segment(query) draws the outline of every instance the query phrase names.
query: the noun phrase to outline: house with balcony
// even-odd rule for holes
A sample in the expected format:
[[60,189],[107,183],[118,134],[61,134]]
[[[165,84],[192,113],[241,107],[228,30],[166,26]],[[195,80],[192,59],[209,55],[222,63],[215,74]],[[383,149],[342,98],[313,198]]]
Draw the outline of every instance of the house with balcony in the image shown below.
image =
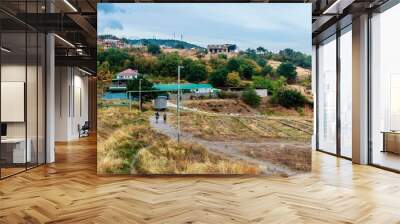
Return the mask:
[[116,75],[114,79],[112,79],[112,83],[110,87],[109,86],[109,91],[116,92],[126,91],[127,87],[128,81],[137,78],[140,74],[138,71],[138,70],[131,69],[129,68],[117,74]]

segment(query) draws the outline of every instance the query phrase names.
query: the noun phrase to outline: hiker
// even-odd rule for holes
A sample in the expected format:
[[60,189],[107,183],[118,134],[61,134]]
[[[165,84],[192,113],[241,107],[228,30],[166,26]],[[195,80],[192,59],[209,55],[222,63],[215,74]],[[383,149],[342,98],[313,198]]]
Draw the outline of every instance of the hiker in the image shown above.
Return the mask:
[[164,112],[163,117],[164,123],[166,123],[167,118],[167,114],[165,113]]
[[160,116],[158,112],[158,110],[155,114],[156,119],[156,123],[158,123],[159,116]]

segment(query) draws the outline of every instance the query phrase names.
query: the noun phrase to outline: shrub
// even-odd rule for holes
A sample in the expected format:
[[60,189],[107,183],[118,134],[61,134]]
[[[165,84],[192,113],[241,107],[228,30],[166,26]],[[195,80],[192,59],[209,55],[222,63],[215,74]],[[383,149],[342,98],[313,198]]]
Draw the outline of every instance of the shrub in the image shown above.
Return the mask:
[[256,107],[260,105],[261,97],[257,95],[256,91],[253,89],[246,89],[242,94],[242,99],[244,102],[252,107]]
[[305,79],[301,81],[300,85],[304,86],[307,90],[311,90],[312,86],[311,76],[310,76]]
[[299,113],[300,116],[304,116],[305,115],[305,111],[304,108],[301,107],[300,109],[300,107],[295,110]]
[[227,60],[225,59],[227,59],[227,55],[225,54],[220,54],[219,53],[218,58],[223,59]]
[[221,91],[220,93],[219,91],[219,97],[222,99],[234,99],[239,98],[239,94],[238,94],[234,92],[225,91]]
[[287,78],[288,82],[293,82],[296,80],[297,76],[296,68],[292,63],[288,62],[284,62],[280,64],[276,71],[279,76],[283,76],[283,77]]
[[266,65],[262,68],[261,73],[261,75],[264,76],[272,76],[274,71],[272,67],[273,66],[267,65]]
[[280,77],[274,80],[270,78],[264,78],[259,76],[255,76],[254,78],[253,76],[253,86],[254,88],[267,89],[269,94],[273,95],[279,90],[283,88],[286,83],[286,79],[284,77]]
[[241,78],[247,80],[251,80],[254,73],[255,73],[255,68],[248,64],[244,64],[246,65],[241,66],[240,70],[240,74]]
[[151,44],[147,46],[148,52],[152,54],[157,54],[161,53],[161,50],[159,46],[157,45]]
[[183,66],[182,74],[186,80],[186,81],[196,83],[203,81],[207,79],[207,72],[206,67],[203,63],[199,61],[195,61],[190,59],[184,59],[183,62]]
[[272,102],[279,104],[287,108],[291,108],[304,107],[307,102],[307,101],[306,97],[299,92],[299,91],[291,89],[281,89],[276,92],[272,97]]
[[256,62],[260,67],[263,67],[267,65],[267,61],[263,58],[258,58],[257,57]]
[[234,57],[234,58],[229,59],[226,67],[228,70],[228,71],[232,72],[230,71],[238,71],[240,67],[240,63],[238,59]]
[[226,69],[218,69],[214,71],[210,74],[209,81],[214,87],[222,87],[226,85],[227,79],[227,73],[228,73]]

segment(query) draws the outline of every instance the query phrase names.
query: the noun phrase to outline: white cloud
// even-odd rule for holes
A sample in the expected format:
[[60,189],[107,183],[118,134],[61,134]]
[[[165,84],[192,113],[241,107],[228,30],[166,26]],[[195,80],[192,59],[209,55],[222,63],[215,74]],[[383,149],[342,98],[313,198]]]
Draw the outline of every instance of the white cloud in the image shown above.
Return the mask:
[[[265,4],[261,3],[239,4],[218,4],[214,3],[206,4],[156,4],[152,3],[134,4],[125,4],[115,4],[113,12],[103,12],[99,11],[98,19],[100,24],[108,24],[104,21],[117,20],[123,25],[123,30],[116,30],[109,27],[98,28],[101,33],[111,33],[119,36],[141,38],[151,38],[154,36],[157,38],[172,39],[175,32],[176,39],[180,39],[180,35],[183,34],[183,40],[204,46],[210,43],[235,43],[242,49],[250,47],[254,48],[259,46],[263,46],[270,50],[285,48],[291,48],[304,51],[310,53],[311,49],[311,9],[309,4]],[[119,11],[123,8],[123,12]]]

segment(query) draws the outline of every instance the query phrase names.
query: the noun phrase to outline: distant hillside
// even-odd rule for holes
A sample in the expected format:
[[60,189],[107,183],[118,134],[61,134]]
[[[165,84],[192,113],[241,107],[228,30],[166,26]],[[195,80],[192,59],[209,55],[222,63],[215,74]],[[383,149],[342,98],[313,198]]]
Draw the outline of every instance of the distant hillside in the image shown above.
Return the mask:
[[98,39],[102,40],[107,39],[114,39],[116,40],[121,39],[113,35],[109,34],[103,34],[105,35],[100,35],[99,34]]
[[167,39],[138,39],[134,40],[126,39],[124,41],[129,44],[133,44],[138,45],[138,44],[147,45],[149,44],[160,45],[158,46],[162,45],[173,48],[188,49],[194,48],[199,49],[204,49],[204,48],[194,44],[189,43],[184,41]]
[[98,38],[102,40],[107,39],[121,40],[128,44],[137,45],[145,45],[152,44],[160,46],[162,45],[173,48],[182,49],[189,49],[194,48],[203,50],[204,48],[200,46],[183,41],[178,40],[166,39],[135,39],[119,38],[113,35],[107,34],[103,35],[99,35]]

